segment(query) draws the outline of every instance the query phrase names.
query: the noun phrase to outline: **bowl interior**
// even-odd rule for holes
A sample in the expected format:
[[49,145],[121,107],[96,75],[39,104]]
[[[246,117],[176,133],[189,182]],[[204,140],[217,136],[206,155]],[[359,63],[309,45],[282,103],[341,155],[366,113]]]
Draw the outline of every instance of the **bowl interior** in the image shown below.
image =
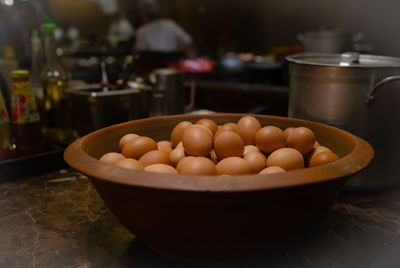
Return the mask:
[[169,140],[170,134],[175,125],[184,120],[195,122],[202,118],[210,118],[218,124],[229,122],[237,122],[244,114],[225,114],[191,115],[180,115],[151,118],[132,121],[105,128],[94,132],[78,140],[66,150],[65,159],[70,165],[87,175],[97,178],[125,184],[155,188],[164,188],[178,190],[233,191],[253,190],[293,186],[338,178],[350,175],[364,168],[371,160],[373,156],[373,149],[367,142],[343,130],[319,123],[303,120],[275,116],[255,115],[259,120],[262,126],[272,125],[282,128],[304,126],[310,128],[316,134],[316,139],[320,144],[328,147],[342,158],[338,161],[317,167],[301,169],[278,174],[262,176],[263,180],[257,175],[235,176],[193,176],[169,175],[127,170],[103,163],[97,160],[104,154],[108,152],[118,152],[118,141],[124,134],[133,133],[150,137],[157,141],[164,140]]
[[[194,123],[201,118],[210,118],[220,125],[229,122],[237,123],[241,116],[232,115],[210,116],[201,115],[193,116],[179,116],[163,117],[151,119],[134,121],[119,125],[109,133],[104,133],[93,140],[84,150],[92,157],[99,158],[105,153],[112,151],[119,152],[118,144],[119,138],[128,133],[135,133],[142,136],[147,136],[152,138],[157,141],[170,139],[170,134],[175,125],[184,120],[188,120]],[[321,144],[330,148],[337,154],[342,157],[350,153],[355,148],[354,140],[340,131],[336,131],[331,128],[325,128],[318,124],[309,123],[302,120],[295,120],[286,118],[272,117],[262,117],[258,117],[262,126],[273,125],[278,127],[283,130],[288,127],[308,126],[316,136],[316,140],[320,142]]]

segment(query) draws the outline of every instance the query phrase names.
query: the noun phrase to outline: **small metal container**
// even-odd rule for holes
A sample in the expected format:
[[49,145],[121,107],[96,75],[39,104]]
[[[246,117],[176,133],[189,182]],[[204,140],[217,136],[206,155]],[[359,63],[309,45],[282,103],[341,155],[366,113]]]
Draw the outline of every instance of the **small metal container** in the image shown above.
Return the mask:
[[162,69],[156,69],[150,76],[150,81],[153,85],[153,92],[151,112],[151,116],[156,116],[176,114],[180,114],[185,112],[185,103],[183,81],[183,73],[175,69],[164,68]]
[[110,90],[107,92],[103,92],[102,88],[96,87],[90,88],[71,88],[67,90],[71,101],[73,125],[74,131],[80,136],[85,135],[95,130],[115,124],[141,118],[140,107],[140,90],[136,88],[132,88],[117,90]]

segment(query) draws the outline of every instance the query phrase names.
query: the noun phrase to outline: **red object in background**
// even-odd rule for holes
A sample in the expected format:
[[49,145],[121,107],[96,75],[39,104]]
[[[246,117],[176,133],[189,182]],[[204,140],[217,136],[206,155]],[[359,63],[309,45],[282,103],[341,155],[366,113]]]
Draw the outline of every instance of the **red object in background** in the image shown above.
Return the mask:
[[184,72],[189,73],[207,73],[212,71],[214,66],[214,61],[207,59],[201,58],[199,59],[186,59],[178,61],[178,63],[170,64],[170,66],[169,67],[178,69]]

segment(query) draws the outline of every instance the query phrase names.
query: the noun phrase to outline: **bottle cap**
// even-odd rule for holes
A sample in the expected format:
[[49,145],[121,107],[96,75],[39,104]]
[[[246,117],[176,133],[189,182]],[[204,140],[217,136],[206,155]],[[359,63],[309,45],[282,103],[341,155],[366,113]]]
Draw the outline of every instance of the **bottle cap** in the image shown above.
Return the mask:
[[53,34],[53,33],[56,28],[56,24],[51,22],[46,22],[41,25],[41,29],[47,34]]
[[14,70],[12,71],[11,72],[12,78],[24,78],[29,77],[29,71],[27,70]]

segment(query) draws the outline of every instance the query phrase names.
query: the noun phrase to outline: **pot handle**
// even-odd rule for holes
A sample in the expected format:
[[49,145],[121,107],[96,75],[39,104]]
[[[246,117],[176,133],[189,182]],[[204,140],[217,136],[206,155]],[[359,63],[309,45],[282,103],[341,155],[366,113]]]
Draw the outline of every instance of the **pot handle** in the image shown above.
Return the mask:
[[371,105],[375,98],[375,91],[382,86],[387,84],[388,83],[393,81],[400,80],[400,75],[396,75],[394,76],[390,76],[383,79],[373,85],[368,95],[368,97],[366,103],[366,104]]

